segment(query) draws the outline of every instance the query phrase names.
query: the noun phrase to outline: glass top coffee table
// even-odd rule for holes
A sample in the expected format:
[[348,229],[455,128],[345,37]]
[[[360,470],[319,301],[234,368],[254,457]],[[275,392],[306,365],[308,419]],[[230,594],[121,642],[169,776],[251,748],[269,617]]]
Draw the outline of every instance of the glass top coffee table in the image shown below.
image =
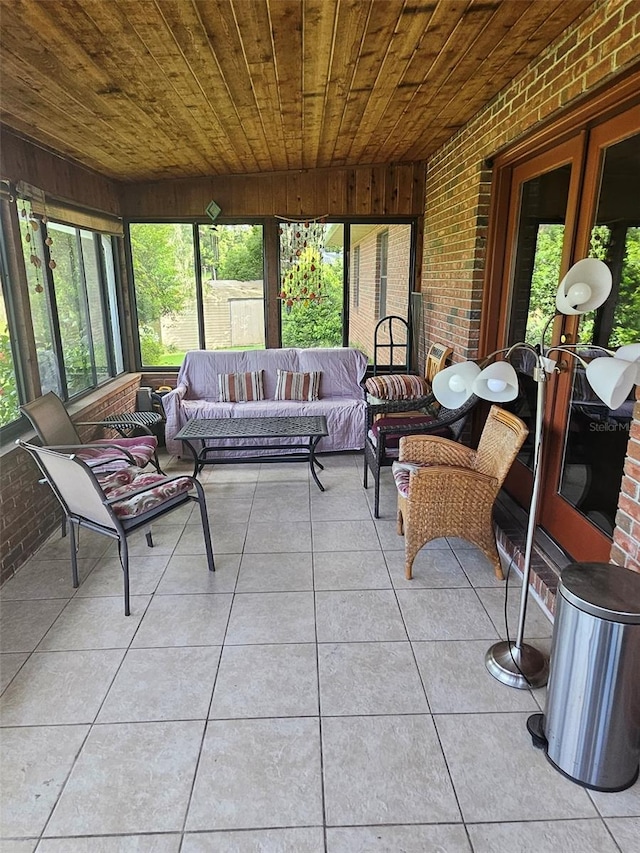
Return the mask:
[[[324,471],[323,465],[315,458],[315,449],[321,438],[329,435],[325,416],[281,416],[277,417],[247,417],[208,419],[193,418],[175,435],[189,450],[194,460],[194,477],[208,464],[255,462],[287,462],[304,461],[308,462],[311,475],[321,491],[325,491],[316,473],[316,467]],[[239,443],[233,449],[267,451],[265,455],[216,458],[209,458],[209,454],[222,450],[229,450],[228,446],[217,446],[206,443],[229,438]],[[304,443],[279,442],[243,444],[245,439],[306,439]]]

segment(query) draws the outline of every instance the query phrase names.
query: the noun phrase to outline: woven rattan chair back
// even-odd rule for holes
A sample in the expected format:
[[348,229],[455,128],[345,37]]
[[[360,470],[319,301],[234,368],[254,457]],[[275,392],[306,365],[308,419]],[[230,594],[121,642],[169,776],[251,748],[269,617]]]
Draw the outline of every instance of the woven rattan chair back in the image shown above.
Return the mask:
[[495,405],[490,410],[487,420],[483,429],[476,453],[475,470],[495,478],[501,486],[528,432],[526,425],[515,415]]
[[432,386],[433,379],[438,372],[445,368],[447,360],[453,352],[452,348],[440,343],[435,343],[431,345],[427,354],[425,369],[425,378],[429,385]]

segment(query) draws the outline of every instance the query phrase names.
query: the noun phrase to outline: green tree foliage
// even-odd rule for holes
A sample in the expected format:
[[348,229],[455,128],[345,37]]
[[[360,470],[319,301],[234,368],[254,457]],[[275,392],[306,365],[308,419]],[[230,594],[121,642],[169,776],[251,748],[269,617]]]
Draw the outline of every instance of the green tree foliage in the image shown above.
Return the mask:
[[248,281],[258,281],[263,279],[263,250],[262,227],[257,225],[249,226],[221,226],[217,227],[219,261],[217,267],[217,278],[225,280]]
[[0,335],[0,427],[16,419],[19,415],[19,401],[8,328],[5,326]]
[[532,274],[529,307],[529,314],[527,319],[526,338],[527,342],[534,345],[540,342],[541,336],[545,325],[548,320],[555,312],[555,297],[559,282],[559,273],[561,266],[564,226],[557,224],[541,224],[538,230],[534,263]]
[[150,326],[162,317],[180,313],[193,292],[193,246],[191,225],[177,224],[141,224],[131,224],[130,231],[132,256],[138,318],[140,327]]

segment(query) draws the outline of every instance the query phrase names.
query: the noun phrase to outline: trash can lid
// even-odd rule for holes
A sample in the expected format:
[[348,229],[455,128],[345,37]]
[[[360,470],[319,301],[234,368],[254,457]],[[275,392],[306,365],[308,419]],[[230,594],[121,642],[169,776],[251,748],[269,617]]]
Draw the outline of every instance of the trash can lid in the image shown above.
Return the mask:
[[640,624],[640,573],[613,564],[603,563],[573,563],[562,571],[558,592],[568,601],[583,611],[600,618],[616,622]]

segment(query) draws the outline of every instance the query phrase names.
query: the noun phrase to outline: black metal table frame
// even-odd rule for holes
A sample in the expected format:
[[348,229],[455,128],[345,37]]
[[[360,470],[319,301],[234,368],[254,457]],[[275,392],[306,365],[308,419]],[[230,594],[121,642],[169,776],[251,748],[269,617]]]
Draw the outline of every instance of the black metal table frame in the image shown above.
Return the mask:
[[[194,461],[194,476],[195,478],[205,465],[220,464],[236,464],[262,462],[289,462],[304,461],[308,462],[310,472],[319,489],[324,493],[325,489],[318,477],[315,469],[325,470],[315,455],[315,449],[320,439],[328,435],[326,428],[326,419],[322,416],[317,416],[324,421],[324,433],[313,435],[302,432],[294,434],[285,432],[280,434],[276,431],[263,433],[257,436],[245,435],[222,435],[184,436],[180,435],[196,422],[211,420],[220,425],[229,420],[236,422],[259,419],[257,418],[208,419],[193,419],[175,435],[175,439],[180,441],[189,449]],[[208,459],[207,454],[230,450],[230,447],[213,447],[205,445],[207,441],[245,439],[254,437],[275,438],[304,438],[305,434],[309,438],[306,444],[235,444],[232,450],[270,450],[283,450],[288,452],[282,453],[272,453],[255,457],[230,457],[215,459]],[[261,422],[285,421],[290,422],[299,418],[288,416],[274,417],[259,418]],[[201,445],[199,450],[193,445],[197,442]]]

